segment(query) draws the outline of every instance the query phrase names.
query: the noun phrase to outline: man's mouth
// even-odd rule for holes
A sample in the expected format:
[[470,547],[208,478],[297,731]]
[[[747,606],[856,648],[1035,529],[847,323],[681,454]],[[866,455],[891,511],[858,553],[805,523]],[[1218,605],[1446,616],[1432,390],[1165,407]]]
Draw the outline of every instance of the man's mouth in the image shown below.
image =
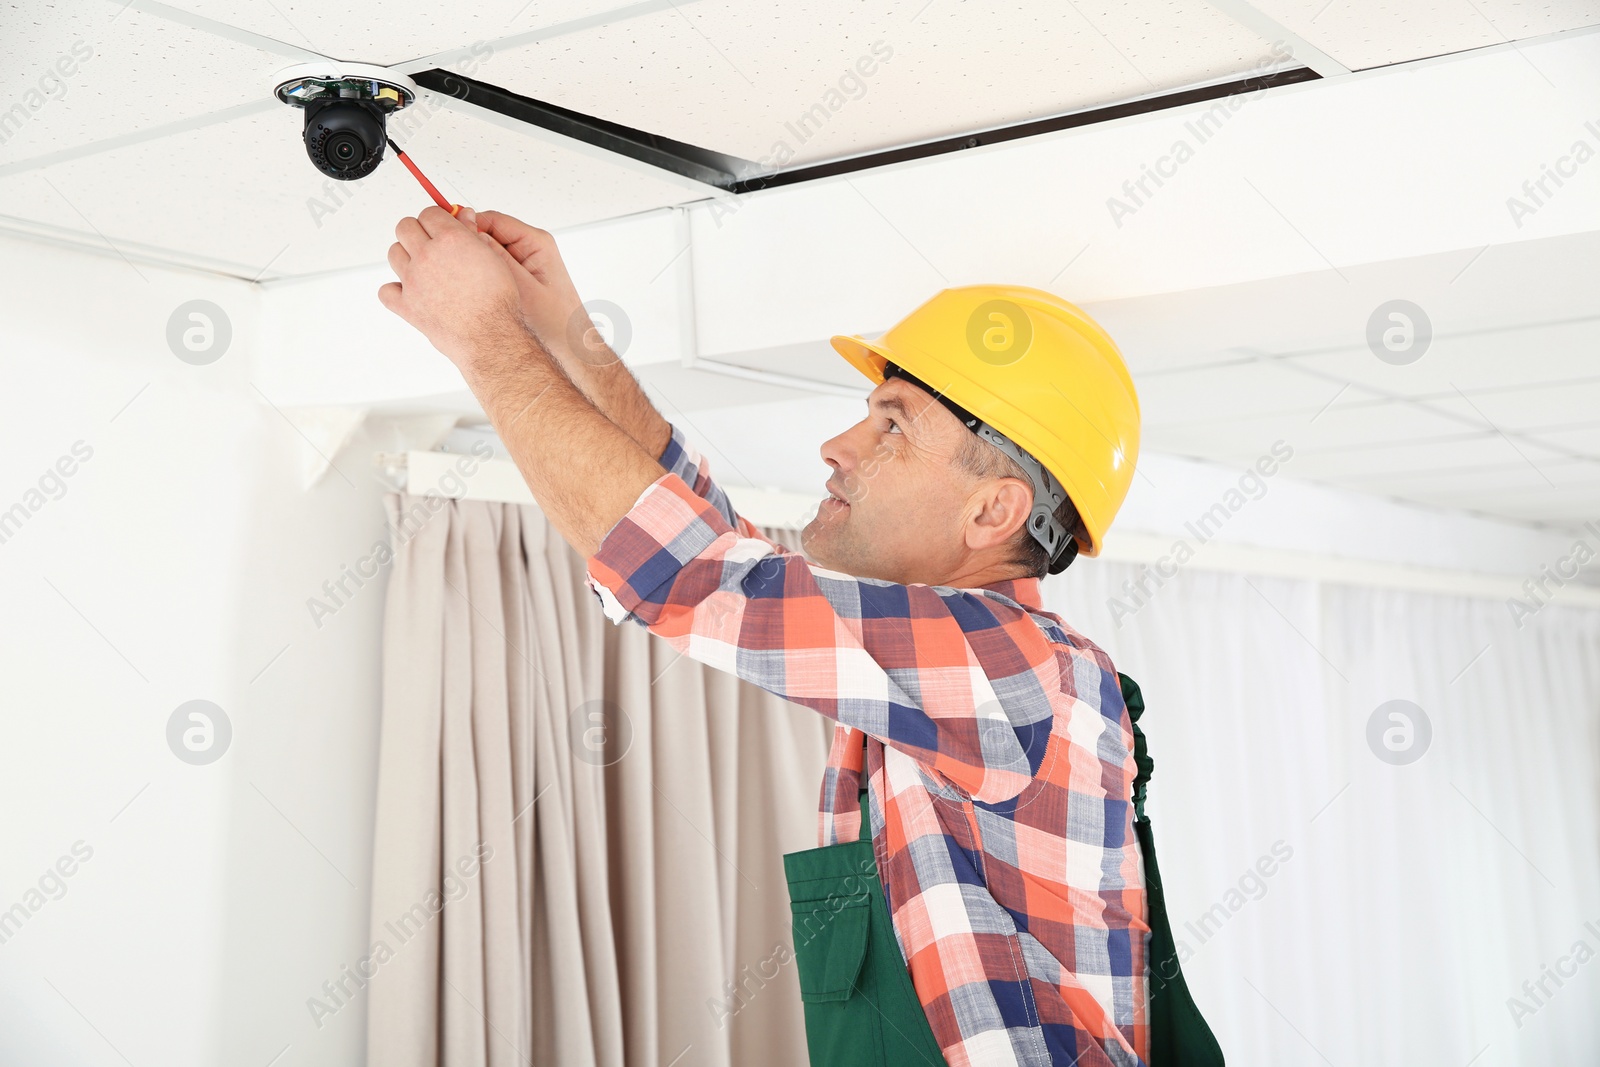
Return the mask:
[[849,507],[849,502],[845,500],[830,488],[825,486],[828,490],[829,495],[823,500],[822,505],[826,507],[831,505],[836,508],[845,508]]

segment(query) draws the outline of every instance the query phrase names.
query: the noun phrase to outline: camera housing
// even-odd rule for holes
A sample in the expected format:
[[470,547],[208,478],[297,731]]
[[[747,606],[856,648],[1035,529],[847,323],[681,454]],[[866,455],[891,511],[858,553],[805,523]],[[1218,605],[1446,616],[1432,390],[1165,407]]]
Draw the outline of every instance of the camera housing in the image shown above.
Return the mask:
[[415,100],[417,88],[411,78],[377,65],[329,61],[291,67],[279,73],[273,86],[276,99],[304,110],[303,138],[308,157],[320,173],[341,181],[357,180],[371,174],[383,159],[387,142],[386,118]]
[[304,110],[305,123],[303,136],[307,153],[314,166],[325,175],[340,180],[357,180],[372,173],[382,160],[386,142],[385,113],[369,101],[334,99],[308,103]]

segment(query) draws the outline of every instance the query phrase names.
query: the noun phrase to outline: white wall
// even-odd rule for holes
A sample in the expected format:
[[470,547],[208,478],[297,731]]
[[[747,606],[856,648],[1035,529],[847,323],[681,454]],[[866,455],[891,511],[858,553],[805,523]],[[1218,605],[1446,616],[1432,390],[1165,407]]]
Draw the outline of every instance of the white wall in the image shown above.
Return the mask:
[[[44,472],[81,440],[93,455],[0,546],[0,604],[4,604],[0,711],[6,742],[0,749],[0,909],[24,901],[47,869],[81,840],[93,855],[0,946],[0,1062],[74,1065],[265,1063],[292,1044],[287,1064],[354,1064],[365,1041],[359,1004],[316,1030],[303,1001],[364,946],[377,718],[380,579],[316,629],[304,601],[383,536],[379,491],[366,465],[300,491],[301,437],[270,405],[252,344],[260,307],[254,287],[26,242],[0,241],[0,300],[5,388],[0,394],[0,510],[22,501]],[[199,367],[178,360],[166,345],[167,318],[181,302],[212,300],[232,319],[233,343],[217,362]],[[167,720],[181,702],[213,700],[232,720],[232,744],[214,764],[189,766],[167,748]]]

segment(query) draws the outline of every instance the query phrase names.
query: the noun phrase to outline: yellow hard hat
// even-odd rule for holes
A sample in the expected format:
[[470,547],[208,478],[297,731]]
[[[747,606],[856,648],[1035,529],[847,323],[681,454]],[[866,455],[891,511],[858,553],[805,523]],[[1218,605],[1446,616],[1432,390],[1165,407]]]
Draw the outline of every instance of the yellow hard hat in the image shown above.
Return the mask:
[[[884,381],[886,365],[909,374],[959,415],[963,409],[975,418],[964,420],[976,433],[985,425],[1015,445],[1057,479],[1078,511],[1081,526],[1073,534],[1082,555],[1098,556],[1106,533],[1131,484],[1140,442],[1140,409],[1132,379],[1114,341],[1083,310],[1049,292],[1020,286],[983,285],[943,289],[893,326],[877,342],[840,334],[831,338],[835,350],[876,384]],[[1036,483],[1036,512],[1029,529],[1045,512]]]

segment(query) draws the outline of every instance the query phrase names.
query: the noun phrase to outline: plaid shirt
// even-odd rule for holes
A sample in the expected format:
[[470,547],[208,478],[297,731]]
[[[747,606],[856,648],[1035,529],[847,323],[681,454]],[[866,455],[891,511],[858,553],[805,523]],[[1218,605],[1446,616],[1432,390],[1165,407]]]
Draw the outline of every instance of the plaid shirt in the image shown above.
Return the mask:
[[1041,606],[1038,578],[965,589],[859,578],[819,567],[759,534],[711,479],[704,461],[675,427],[660,461],[667,472],[644,491],[588,561],[588,581],[613,623],[632,619],[688,656],[826,715],[837,723],[821,791],[819,844],[856,840],[860,827],[856,798],[865,757],[872,841],[899,945],[930,1026],[950,1065],[1143,1065],[1148,1056],[1146,892],[1130,797],[1135,773],[1131,728],[1114,667],[1105,653]]

